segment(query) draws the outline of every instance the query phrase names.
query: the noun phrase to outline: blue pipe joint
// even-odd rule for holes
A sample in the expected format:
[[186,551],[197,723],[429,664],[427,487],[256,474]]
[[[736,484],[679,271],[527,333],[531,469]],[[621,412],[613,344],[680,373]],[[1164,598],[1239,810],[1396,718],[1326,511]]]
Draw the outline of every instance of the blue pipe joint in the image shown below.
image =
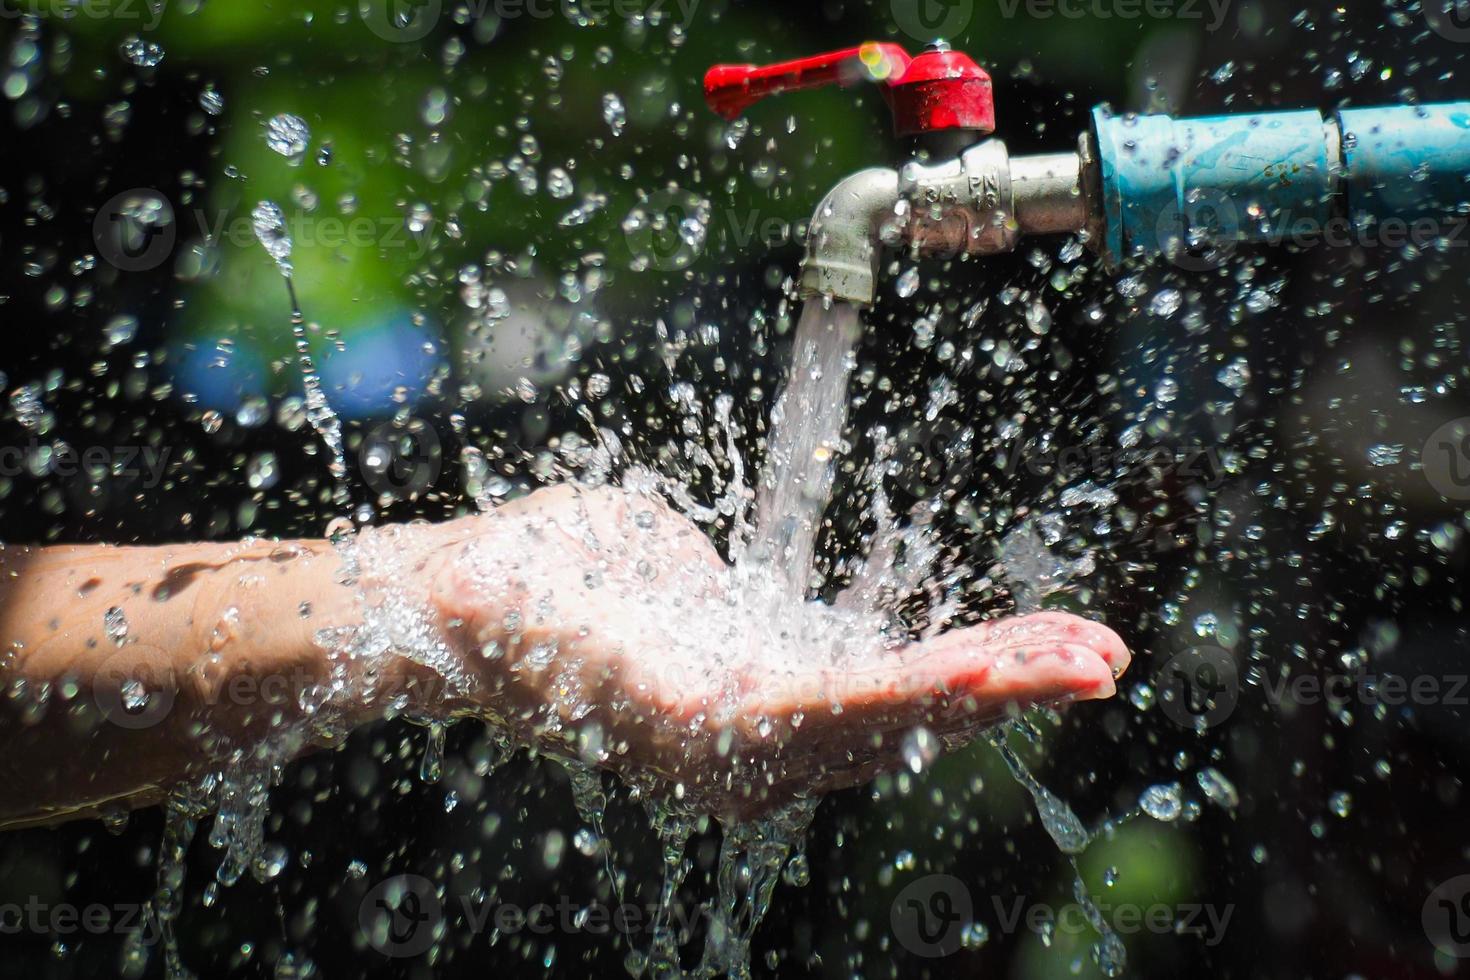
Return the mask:
[[1400,106],[1343,110],[1336,115],[1341,132],[1347,215],[1356,228],[1393,218],[1408,222],[1464,214],[1470,210],[1470,101],[1420,106]]
[[[1312,221],[1321,228],[1332,216],[1336,167],[1336,140],[1329,140],[1322,115],[1312,110],[1180,119],[1162,115],[1114,115],[1101,106],[1092,115],[1100,165],[1105,259],[1114,263],[1135,255],[1162,253],[1176,262],[1245,242],[1271,239],[1293,224]],[[1206,259],[1201,268],[1216,264]]]

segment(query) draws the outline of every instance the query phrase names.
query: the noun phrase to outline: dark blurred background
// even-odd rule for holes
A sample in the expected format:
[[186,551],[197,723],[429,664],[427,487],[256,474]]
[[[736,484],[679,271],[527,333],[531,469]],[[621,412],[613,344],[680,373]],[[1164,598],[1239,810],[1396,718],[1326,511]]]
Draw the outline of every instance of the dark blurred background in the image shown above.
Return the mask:
[[[4,131],[0,162],[0,365],[8,398],[0,443],[17,449],[0,480],[0,537],[9,542],[151,542],[322,533],[334,510],[325,459],[303,416],[283,277],[249,228],[256,202],[276,201],[292,233],[296,287],[332,402],[345,417],[359,520],[438,519],[555,478],[567,447],[592,435],[577,407],[626,432],[639,459],[668,462],[681,419],[670,382],[735,393],[752,452],[785,368],[802,223],[826,190],[851,171],[904,158],[875,88],[785,95],[731,128],[703,108],[699,79],[711,63],[775,61],[877,39],[918,47],[941,33],[993,72],[1000,132],[1014,153],[1071,149],[1093,106],[1195,113],[1466,99],[1470,20],[1415,4],[969,0],[381,3],[0,0]],[[1426,477],[1432,433],[1470,412],[1463,347],[1467,235],[1434,248],[1245,247],[1203,271],[1156,262],[1109,273],[1073,242],[1026,241],[1014,256],[923,267],[916,287],[890,275],[860,355],[873,376],[852,428],[919,417],[933,378],[952,377],[959,397],[945,415],[980,428],[982,453],[955,478],[944,526],[982,568],[1004,555],[996,542],[1034,513],[1064,526],[1060,547],[1096,563],[1048,600],[1108,621],[1137,652],[1117,701],[1034,718],[1035,740],[1013,739],[1040,779],[1092,827],[1117,820],[1075,863],[1060,854],[988,744],[823,801],[809,837],[810,882],[779,885],[751,956],[757,976],[1097,976],[1090,928],[1030,929],[1014,908],[1070,904],[1076,871],[1099,903],[1165,910],[1170,927],[1125,933],[1130,977],[1435,977],[1462,972],[1425,925],[1470,866],[1462,776],[1467,760],[1463,576],[1467,494]],[[414,872],[479,905],[611,901],[600,861],[573,845],[580,824],[562,771],[521,757],[487,775],[479,726],[452,729],[443,781],[418,780],[423,730],[389,723],[290,767],[273,793],[268,838],[285,848],[286,867],[269,882],[219,887],[205,827],[191,848],[179,931],[184,962],[200,976],[619,976],[627,942],[578,930],[494,935],[452,910],[432,953],[395,960],[369,948],[356,918],[365,894],[388,875]],[[110,832],[95,822],[0,835],[0,903],[129,905],[152,895],[162,818],[149,810]],[[0,935],[0,976],[163,976],[162,954],[125,964],[122,936],[11,929]],[[940,873],[964,883],[979,928],[948,958],[922,958],[894,932],[894,899]],[[1096,473],[1118,499],[1099,511],[1060,493],[1075,482],[1031,461],[1130,439],[1210,463]],[[1391,675],[1438,682],[1423,703],[1290,703],[1267,693],[1286,679]],[[1203,731],[1168,709],[1169,664],[1222,649],[1235,675]],[[641,806],[615,793],[608,834],[638,902],[655,899],[661,859]],[[719,831],[711,825],[691,846],[685,905],[710,899]],[[1136,815],[1144,788],[1180,782],[1184,806],[1173,820]],[[1004,611],[1015,598],[1002,573],[966,609],[969,617]],[[60,473],[64,448],[103,447],[112,465]],[[829,555],[853,533],[857,499],[836,503]],[[678,219],[704,209],[704,222],[681,238]],[[148,448],[161,470],[121,458]]]

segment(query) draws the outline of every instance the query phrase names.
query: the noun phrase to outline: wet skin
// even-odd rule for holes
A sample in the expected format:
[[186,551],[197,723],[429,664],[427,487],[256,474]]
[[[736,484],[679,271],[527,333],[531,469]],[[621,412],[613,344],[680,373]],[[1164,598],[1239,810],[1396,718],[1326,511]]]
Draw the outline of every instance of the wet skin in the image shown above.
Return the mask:
[[[802,796],[857,783],[902,762],[900,745],[918,725],[937,738],[965,738],[1019,706],[1110,697],[1130,654],[1107,627],[1060,612],[997,620],[862,658],[860,668],[837,669],[784,633],[731,612],[732,575],[702,530],[655,499],[625,490],[558,487],[504,505],[493,513],[439,524],[385,528],[362,535],[360,579],[344,585],[340,556],[324,541],[197,544],[151,548],[79,547],[5,550],[0,588],[0,683],[19,693],[0,702],[0,776],[11,790],[0,802],[0,826],[45,823],[157,802],[180,780],[209,771],[229,752],[273,736],[275,751],[293,755],[392,713],[480,717],[551,754],[582,758],[705,812],[748,817]],[[412,653],[354,660],[321,639],[323,628],[344,637],[364,618],[364,604],[420,611]],[[348,683],[314,715],[299,692],[335,677]],[[129,624],[120,640],[103,626],[111,609]],[[124,707],[140,687],[150,694],[140,712]]]
[[[536,739],[553,752],[570,750],[707,811],[747,816],[792,799],[859,782],[900,763],[903,737],[920,725],[936,737],[970,735],[1019,706],[1109,697],[1129,660],[1128,650],[1111,629],[1075,616],[1054,612],[998,620],[862,659],[860,667],[827,665],[804,649],[773,657],[748,645],[768,641],[769,633],[718,616],[734,585],[726,565],[701,529],[656,499],[614,488],[589,492],[557,487],[491,517],[468,519],[469,536],[448,542],[434,557],[432,599],[458,656],[480,674],[482,704],[505,719],[522,738]],[[531,558],[506,560],[526,553],[529,540],[544,546]],[[683,597],[677,607],[667,597],[671,590]]]

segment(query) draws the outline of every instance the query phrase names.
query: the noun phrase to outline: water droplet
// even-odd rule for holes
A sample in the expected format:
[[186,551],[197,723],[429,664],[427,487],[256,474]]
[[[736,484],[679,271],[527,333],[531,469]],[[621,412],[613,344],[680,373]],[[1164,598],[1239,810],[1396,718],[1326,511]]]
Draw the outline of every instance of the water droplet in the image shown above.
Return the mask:
[[1221,368],[1216,377],[1217,382],[1229,389],[1234,394],[1238,397],[1242,395],[1251,380],[1251,372],[1248,363],[1244,357],[1238,357],[1229,364]]
[[156,43],[144,40],[136,36],[130,36],[121,43],[119,50],[124,59],[135,66],[149,68],[156,67],[164,59],[165,51],[163,47]]
[[124,612],[121,608],[113,606],[104,613],[104,630],[106,634],[116,645],[121,646],[125,643],[130,628]]
[[264,845],[256,856],[253,871],[254,877],[259,881],[264,882],[275,878],[284,870],[289,861],[289,853],[285,846],[276,842],[269,842]]
[[1234,809],[1239,803],[1239,797],[1236,789],[1227,777],[1214,767],[1208,767],[1197,771],[1196,776],[1200,789],[1209,800],[1226,809]]
[[123,705],[129,712],[136,713],[140,712],[147,706],[150,697],[145,685],[138,678],[127,678],[120,687]]
[[938,755],[940,747],[938,740],[933,733],[922,725],[913,729],[905,735],[902,747],[902,756],[907,767],[915,774],[922,772]]
[[990,934],[987,926],[981,922],[970,922],[963,927],[960,936],[961,944],[964,949],[977,949],[983,947],[989,940]]
[[1172,317],[1180,308],[1182,304],[1182,294],[1178,289],[1166,288],[1156,293],[1150,304],[1150,311],[1153,315],[1165,318]]
[[1162,822],[1171,822],[1177,819],[1182,811],[1182,788],[1178,782],[1169,784],[1158,784],[1148,787],[1141,795],[1139,801],[1140,808],[1151,817]]
[[917,293],[920,282],[920,275],[917,267],[910,267],[900,274],[895,283],[895,291],[901,298],[909,298]]
[[252,212],[252,227],[256,237],[284,275],[290,276],[292,269],[290,260],[293,244],[286,226],[285,217],[279,206],[267,200],[257,204]]
[[281,113],[272,117],[266,122],[265,135],[267,146],[273,151],[295,163],[299,163],[306,153],[310,139],[310,130],[305,120],[293,114]]
[[222,114],[225,104],[223,95],[210,83],[200,92],[199,101],[201,109],[209,115],[217,116]]
[[427,736],[419,772],[422,781],[429,784],[437,783],[442,777],[447,728],[445,724],[438,722],[431,722],[427,727]]
[[1405,447],[1400,444],[1375,444],[1368,449],[1368,458],[1370,465],[1380,468],[1398,465]]
[[804,852],[798,852],[792,856],[787,863],[782,875],[783,881],[791,887],[805,887],[810,881],[810,868],[808,858]]
[[128,343],[135,337],[138,327],[138,321],[135,317],[127,315],[118,315],[109,320],[104,329],[104,334],[108,347],[114,347]]
[[571,197],[574,192],[574,185],[571,177],[564,169],[557,167],[550,170],[547,175],[546,188],[549,195],[555,199],[565,199]]
[[620,97],[613,93],[605,93],[602,100],[602,112],[604,121],[611,129],[615,137],[621,135],[626,125],[626,109]]
[[554,829],[547,832],[544,841],[542,851],[542,862],[548,871],[555,872],[561,864],[565,851],[566,840],[564,834],[559,830]]

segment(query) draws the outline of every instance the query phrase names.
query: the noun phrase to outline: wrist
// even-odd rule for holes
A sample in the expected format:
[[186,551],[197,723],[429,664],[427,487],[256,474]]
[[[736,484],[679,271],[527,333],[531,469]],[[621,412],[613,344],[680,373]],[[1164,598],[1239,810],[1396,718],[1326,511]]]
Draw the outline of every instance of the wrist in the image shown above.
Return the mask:
[[457,624],[443,614],[434,599],[438,582],[474,529],[475,517],[438,524],[403,524],[364,529],[339,547],[340,577],[352,583],[356,615],[350,626],[324,638],[334,658],[345,665],[353,708],[364,721],[392,715],[439,717],[476,708],[478,680],[468,669],[457,638]]

